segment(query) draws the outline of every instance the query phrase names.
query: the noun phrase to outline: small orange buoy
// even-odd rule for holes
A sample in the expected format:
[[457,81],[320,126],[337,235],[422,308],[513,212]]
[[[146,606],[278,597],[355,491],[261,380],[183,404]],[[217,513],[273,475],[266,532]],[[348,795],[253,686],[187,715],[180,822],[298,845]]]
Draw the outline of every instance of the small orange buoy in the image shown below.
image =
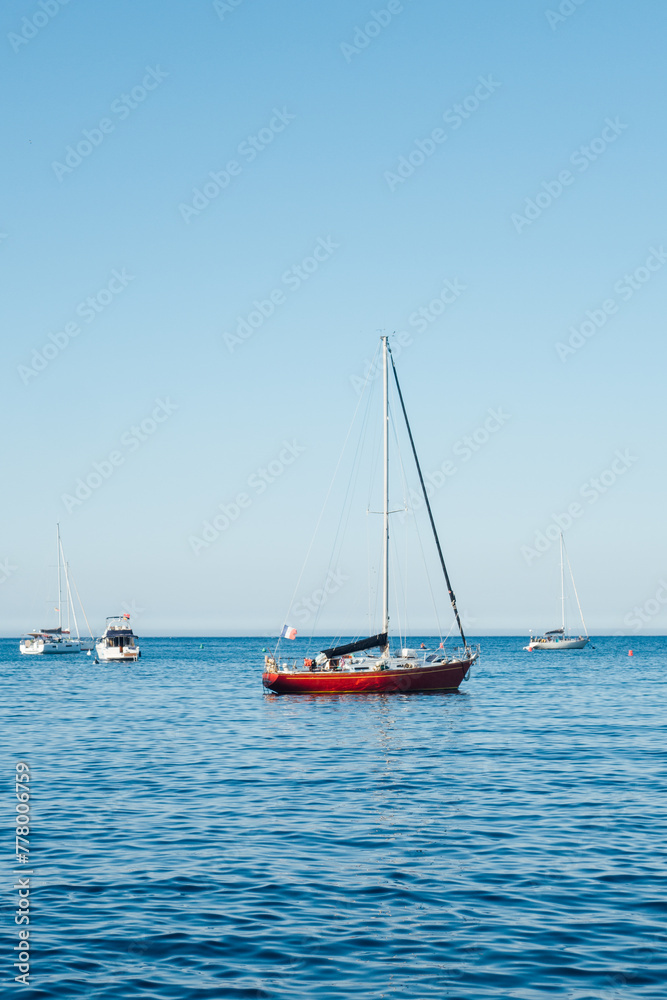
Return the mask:
[[629,650],[628,654],[629,656],[633,656],[634,654],[633,655],[633,650]]

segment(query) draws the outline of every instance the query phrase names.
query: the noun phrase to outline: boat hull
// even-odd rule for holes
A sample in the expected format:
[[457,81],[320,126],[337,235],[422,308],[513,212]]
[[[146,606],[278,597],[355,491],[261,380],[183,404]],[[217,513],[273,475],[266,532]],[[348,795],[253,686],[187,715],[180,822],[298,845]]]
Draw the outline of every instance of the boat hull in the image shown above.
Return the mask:
[[22,641],[19,646],[21,655],[60,655],[65,654],[80,653],[82,648],[80,642],[57,642],[33,643],[27,644]]
[[545,642],[532,642],[525,648],[529,650],[540,650],[555,651],[575,649],[581,649],[585,647],[590,640],[586,637],[579,637],[581,638],[564,639],[557,641],[549,640]]
[[99,661],[110,662],[135,662],[141,653],[138,647],[133,647],[132,649],[116,647],[109,647],[99,644],[95,647],[97,657]]
[[266,669],[262,678],[264,687],[276,694],[320,694],[415,693],[435,691],[456,691],[467,675],[476,657],[472,655],[469,659],[430,666],[395,669],[374,669],[361,672],[328,670],[322,671],[288,670]]

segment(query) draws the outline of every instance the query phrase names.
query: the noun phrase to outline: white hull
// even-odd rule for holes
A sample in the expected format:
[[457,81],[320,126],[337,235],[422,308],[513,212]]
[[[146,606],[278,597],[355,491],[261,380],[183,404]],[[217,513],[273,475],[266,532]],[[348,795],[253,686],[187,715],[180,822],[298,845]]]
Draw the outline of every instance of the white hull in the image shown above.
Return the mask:
[[61,654],[72,653],[81,653],[82,646],[80,642],[76,641],[41,642],[40,640],[22,640],[20,643],[20,654],[27,655]]
[[[560,536],[560,565],[562,616],[560,629],[553,629],[538,637],[531,636],[528,645],[523,648],[528,651],[542,650],[553,651],[583,649],[589,641],[572,571],[565,549],[562,530]],[[579,612],[583,634],[575,637],[570,637],[566,617],[565,560],[567,561],[572,587]]]
[[[475,649],[460,647],[449,652],[443,649],[435,651],[429,650],[419,651],[410,649],[397,653],[384,654],[380,656],[363,654],[357,656],[348,654],[332,659],[323,658],[321,662],[317,660],[309,661],[311,671],[325,672],[330,671],[359,673],[379,670],[399,670],[454,665],[465,662],[473,663],[479,656],[479,646]],[[297,669],[297,661],[277,663],[272,657],[265,657],[266,663],[274,667],[276,671]]]
[[113,616],[107,618],[107,623],[104,633],[95,645],[97,660],[101,662],[135,662],[141,654],[140,649],[136,644],[134,635],[130,626],[129,615]]
[[[57,528],[57,571],[58,593],[58,627],[37,629],[25,633],[19,644],[20,653],[24,655],[60,655],[92,650],[94,643],[92,636],[81,640],[70,585],[70,579],[68,565],[64,557],[58,523]],[[63,599],[61,577],[61,571],[64,572],[66,594],[67,624],[64,628],[62,609]],[[70,611],[73,620],[75,640],[70,629]]]
[[564,638],[559,640],[531,641],[528,646],[524,647],[527,650],[557,650],[580,649],[584,648],[589,641],[589,637],[580,637],[576,638]]
[[95,647],[97,657],[99,661],[132,662],[136,661],[139,657],[140,651],[138,647],[108,647],[103,643],[98,643]]

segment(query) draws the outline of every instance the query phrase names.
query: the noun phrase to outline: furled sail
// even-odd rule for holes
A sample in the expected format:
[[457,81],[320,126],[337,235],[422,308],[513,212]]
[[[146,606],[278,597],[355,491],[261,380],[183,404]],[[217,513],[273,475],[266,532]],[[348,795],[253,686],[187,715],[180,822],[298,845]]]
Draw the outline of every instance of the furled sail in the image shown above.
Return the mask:
[[387,643],[387,633],[385,632],[371,637],[343,645],[330,648],[321,651],[323,655],[330,659],[349,654],[380,646],[385,646]]

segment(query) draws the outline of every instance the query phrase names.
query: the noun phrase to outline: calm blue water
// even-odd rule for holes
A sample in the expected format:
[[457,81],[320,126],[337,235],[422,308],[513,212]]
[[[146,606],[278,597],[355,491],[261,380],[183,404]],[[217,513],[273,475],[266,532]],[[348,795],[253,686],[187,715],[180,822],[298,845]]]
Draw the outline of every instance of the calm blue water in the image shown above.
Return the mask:
[[561,654],[522,652],[523,639],[484,639],[481,662],[458,695],[326,696],[314,699],[263,695],[261,639],[236,639],[142,640],[143,658],[134,666],[95,665],[89,657],[20,658],[15,641],[0,640],[2,687],[3,858],[6,862],[2,981],[13,978],[14,913],[13,777],[17,759],[31,764],[34,886],[31,905],[32,983],[24,996],[70,998],[324,998],[475,1000],[479,998],[664,998],[667,988],[667,792],[666,638],[596,638],[596,650]]

